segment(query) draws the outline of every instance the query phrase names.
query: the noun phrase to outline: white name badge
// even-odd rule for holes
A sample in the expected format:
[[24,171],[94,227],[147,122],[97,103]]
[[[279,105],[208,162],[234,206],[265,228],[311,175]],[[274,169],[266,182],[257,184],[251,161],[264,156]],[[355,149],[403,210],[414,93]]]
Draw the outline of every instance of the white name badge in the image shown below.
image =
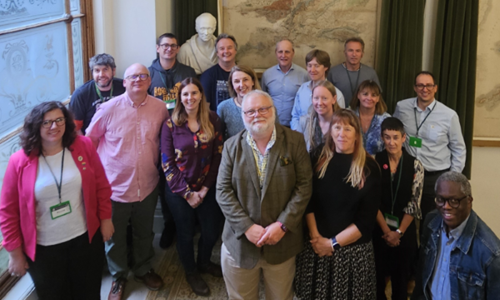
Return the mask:
[[53,219],[53,220],[68,214],[72,212],[71,206],[69,201],[67,201],[50,207],[51,218]]

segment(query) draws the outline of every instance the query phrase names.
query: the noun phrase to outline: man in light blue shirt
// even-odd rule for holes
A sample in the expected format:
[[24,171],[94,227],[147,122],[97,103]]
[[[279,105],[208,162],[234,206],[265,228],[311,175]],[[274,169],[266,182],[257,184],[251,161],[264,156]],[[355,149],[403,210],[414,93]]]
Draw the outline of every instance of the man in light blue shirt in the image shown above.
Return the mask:
[[437,180],[435,190],[436,194],[435,203],[437,209],[429,213],[422,227],[422,232],[420,259],[416,277],[416,283],[411,300],[459,300],[472,299],[476,300],[487,299],[500,299],[500,240],[472,209],[473,200],[470,183],[466,177],[459,172],[449,171],[440,176]]
[[278,62],[278,64],[266,70],[262,76],[262,90],[270,94],[273,99],[277,112],[280,124],[290,127],[291,113],[294,102],[295,96],[301,84],[309,80],[309,78],[306,70],[299,66],[293,63],[294,52],[293,43],[287,39],[283,39],[276,44],[276,49],[275,51]]
[[449,170],[461,172],[465,165],[466,149],[457,113],[434,98],[437,88],[432,73],[424,71],[417,74],[414,87],[417,97],[399,101],[394,112],[394,116],[403,122],[408,137],[405,142],[405,149],[413,156],[422,162],[425,170],[424,183],[421,207],[423,219],[434,207],[434,188],[437,178],[443,173]]

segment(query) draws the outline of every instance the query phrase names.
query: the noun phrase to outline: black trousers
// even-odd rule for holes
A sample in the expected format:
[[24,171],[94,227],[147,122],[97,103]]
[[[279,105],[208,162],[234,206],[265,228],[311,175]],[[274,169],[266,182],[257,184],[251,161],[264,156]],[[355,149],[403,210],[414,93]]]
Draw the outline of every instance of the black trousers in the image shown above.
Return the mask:
[[427,214],[436,208],[435,199],[435,184],[440,175],[450,170],[448,169],[445,170],[432,172],[425,171],[424,176],[424,183],[422,197],[421,202],[422,220],[422,224]]
[[389,247],[381,237],[382,233],[380,230],[375,230],[373,240],[376,267],[377,287],[377,300],[386,300],[385,289],[386,283],[385,278],[389,276],[391,280],[392,294],[392,300],[407,300],[407,286],[411,276],[411,268],[416,256],[417,250],[416,228],[414,221],[408,228],[405,235],[401,239],[400,245],[396,247]]
[[63,243],[50,246],[45,246],[37,245],[35,261],[27,258],[29,266],[28,271],[33,279],[39,300],[60,300],[76,299],[87,300],[100,299],[100,293],[104,260],[104,245],[102,235],[99,229],[98,229],[90,244],[87,232],[82,235]]

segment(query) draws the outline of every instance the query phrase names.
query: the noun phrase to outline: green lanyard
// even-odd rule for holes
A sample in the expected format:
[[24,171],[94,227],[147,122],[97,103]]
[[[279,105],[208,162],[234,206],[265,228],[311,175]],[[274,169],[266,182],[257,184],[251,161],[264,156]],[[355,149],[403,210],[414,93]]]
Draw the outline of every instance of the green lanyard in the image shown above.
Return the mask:
[[[95,88],[98,95],[101,101],[101,103],[104,103],[105,102],[100,90],[98,89],[97,84],[95,84]],[[109,98],[111,99],[113,94],[113,90],[114,86],[113,87],[113,82],[111,82],[111,87],[110,94]]]
[[416,136],[418,136],[420,128],[422,127],[424,123],[432,112],[435,107],[436,103],[433,108],[430,108],[429,107],[430,111],[424,119],[420,124],[420,126],[419,127],[417,123],[417,119],[416,112],[417,108],[415,106],[414,109],[415,122],[416,128]]
[[61,162],[61,166],[60,179],[59,184],[50,166],[46,160],[45,156],[42,153],[42,156],[44,159],[53,177],[57,187],[59,199],[59,203],[62,203],[62,195],[61,197],[62,189],[63,171],[64,166],[64,162],[65,148],[63,148],[63,150]]
[[[345,64],[345,70],[350,84],[351,92],[351,93],[354,98],[354,94],[358,86],[359,78],[360,74],[361,64],[357,72],[358,72],[357,75],[356,84],[354,88],[353,88],[351,80],[349,73],[347,69],[347,64]],[[348,99],[349,103],[351,100],[352,99]]]
[[394,206],[396,201],[399,188],[402,174],[403,158],[403,154],[400,159],[399,166],[399,176],[397,184],[395,193],[393,192],[392,173],[391,176],[391,185],[390,183],[391,190],[391,194],[392,204],[391,211],[391,215],[393,215]]

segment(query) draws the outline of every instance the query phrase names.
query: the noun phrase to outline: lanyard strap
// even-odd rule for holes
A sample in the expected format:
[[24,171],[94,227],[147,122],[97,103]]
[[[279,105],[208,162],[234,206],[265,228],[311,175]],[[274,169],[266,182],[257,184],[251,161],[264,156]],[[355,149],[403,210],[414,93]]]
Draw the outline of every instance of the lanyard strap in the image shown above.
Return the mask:
[[[356,83],[355,87],[353,88],[351,80],[348,69],[347,70],[347,66],[345,63],[345,70],[350,84],[351,92],[351,93],[354,98],[354,94],[358,86],[359,78],[360,74],[361,64],[357,72],[357,76]],[[350,102],[350,99],[349,100]]]
[[[104,103],[104,99],[102,95],[100,90],[98,88],[96,83],[95,85],[96,93],[97,93],[101,101],[101,103]],[[113,82],[111,82],[111,87],[110,94],[109,98],[112,98],[114,85],[113,86]]]
[[418,136],[420,128],[422,127],[424,123],[432,112],[436,104],[435,104],[433,108],[429,108],[430,110],[430,112],[428,113],[424,119],[420,124],[420,127],[417,123],[417,119],[416,112],[417,108],[415,106],[414,109],[415,122],[416,128],[416,135]]
[[[395,194],[393,191],[393,183],[391,179],[391,185],[390,183],[391,189],[391,198],[392,202],[391,211],[391,215],[393,215],[394,207],[396,201],[399,188],[402,174],[403,156],[405,155],[402,155],[399,162],[399,177],[398,179]],[[391,173],[391,177],[392,179],[392,175]]]
[[64,164],[65,148],[63,148],[62,158],[61,160],[61,164],[60,179],[59,184],[53,172],[44,155],[42,153],[42,156],[44,159],[52,175],[54,180],[57,187],[59,199],[59,203],[62,203],[62,198],[61,194],[62,188],[63,172]]

